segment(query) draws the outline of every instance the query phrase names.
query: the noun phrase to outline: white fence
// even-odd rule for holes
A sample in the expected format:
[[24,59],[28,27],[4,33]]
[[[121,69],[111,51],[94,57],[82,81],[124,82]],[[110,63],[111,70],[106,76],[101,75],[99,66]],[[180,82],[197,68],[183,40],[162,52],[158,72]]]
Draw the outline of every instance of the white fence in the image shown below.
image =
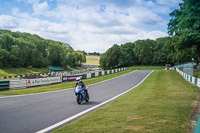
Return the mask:
[[200,87],[200,79],[187,74],[177,68],[176,67],[176,71],[181,75],[189,82],[199,87]]

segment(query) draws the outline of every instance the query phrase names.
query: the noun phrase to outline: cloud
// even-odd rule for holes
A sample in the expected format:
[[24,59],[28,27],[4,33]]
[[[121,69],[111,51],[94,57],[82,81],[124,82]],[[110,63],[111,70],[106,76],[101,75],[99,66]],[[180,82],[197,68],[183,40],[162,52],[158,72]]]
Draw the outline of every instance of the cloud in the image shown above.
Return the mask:
[[6,15],[0,15],[0,21],[1,19],[0,24],[0,28],[10,29],[15,28],[19,25],[18,20],[14,17]]
[[[28,32],[33,34],[37,34],[44,38],[51,39],[68,43],[75,49],[84,50],[88,52],[104,52],[110,47],[114,44],[122,44],[128,42],[133,42],[139,39],[155,39],[159,37],[167,36],[167,34],[159,28],[162,27],[166,27],[167,21],[159,14],[167,14],[170,12],[170,8],[165,5],[168,5],[161,0],[157,0],[157,3],[151,1],[139,0],[129,1],[130,3],[121,6],[119,5],[124,3],[118,3],[118,4],[109,2],[106,0],[96,2],[90,0],[88,1],[83,0],[77,1],[68,1],[58,0],[56,6],[49,2],[56,2],[56,1],[45,1],[41,2],[40,0],[27,0],[26,4],[30,4],[32,8],[31,12],[23,12],[19,8],[21,7],[14,7],[11,15],[0,15],[0,28],[8,28],[14,31]],[[26,2],[19,0],[17,0],[22,3]]]
[[156,0],[157,3],[161,5],[166,5],[172,7],[177,7],[178,4],[183,2],[181,1],[183,0]]
[[39,3],[37,2],[33,3],[33,8],[34,12],[33,15],[46,15],[46,11],[47,13],[49,6],[48,8],[48,4],[47,1],[43,1],[45,2]]

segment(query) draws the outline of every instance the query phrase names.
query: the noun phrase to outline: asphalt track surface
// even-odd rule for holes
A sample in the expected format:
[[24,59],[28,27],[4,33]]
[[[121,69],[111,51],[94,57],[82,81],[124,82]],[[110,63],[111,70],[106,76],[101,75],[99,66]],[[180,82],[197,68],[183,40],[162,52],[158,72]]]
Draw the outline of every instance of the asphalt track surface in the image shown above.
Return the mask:
[[59,91],[52,92],[27,95],[6,97],[0,95],[0,133],[32,133],[37,132],[77,114],[85,110],[95,106],[124,92],[132,88],[142,81],[151,71],[149,70],[141,70],[139,71],[135,71],[131,73],[109,80],[99,83],[87,86],[89,87],[90,100],[89,103],[84,103],[81,105],[77,104],[73,89],[67,89]]

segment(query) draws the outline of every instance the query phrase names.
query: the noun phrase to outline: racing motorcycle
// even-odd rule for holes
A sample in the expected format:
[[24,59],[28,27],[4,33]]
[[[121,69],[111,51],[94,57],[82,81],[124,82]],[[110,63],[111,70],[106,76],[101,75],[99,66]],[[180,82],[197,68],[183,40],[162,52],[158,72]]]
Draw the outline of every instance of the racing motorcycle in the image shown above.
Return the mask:
[[77,103],[80,104],[84,101],[87,102],[89,102],[89,96],[88,92],[88,88],[87,86],[85,90],[87,91],[85,91],[83,90],[81,85],[77,85],[74,90],[75,92]]

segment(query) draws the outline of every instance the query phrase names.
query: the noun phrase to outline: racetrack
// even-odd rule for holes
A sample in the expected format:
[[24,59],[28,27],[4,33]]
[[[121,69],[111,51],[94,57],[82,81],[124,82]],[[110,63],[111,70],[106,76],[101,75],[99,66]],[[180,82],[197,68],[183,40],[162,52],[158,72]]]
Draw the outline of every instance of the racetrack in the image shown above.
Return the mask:
[[139,71],[135,71],[126,75],[106,81],[88,86],[89,87],[90,101],[89,103],[84,103],[80,105],[77,104],[73,89],[69,89],[53,92],[36,94],[17,96],[0,97],[0,131],[4,133],[30,133],[39,131],[61,121],[65,119],[75,115],[85,110],[95,106],[124,92],[135,86],[143,80],[151,71],[147,70],[141,70]]

